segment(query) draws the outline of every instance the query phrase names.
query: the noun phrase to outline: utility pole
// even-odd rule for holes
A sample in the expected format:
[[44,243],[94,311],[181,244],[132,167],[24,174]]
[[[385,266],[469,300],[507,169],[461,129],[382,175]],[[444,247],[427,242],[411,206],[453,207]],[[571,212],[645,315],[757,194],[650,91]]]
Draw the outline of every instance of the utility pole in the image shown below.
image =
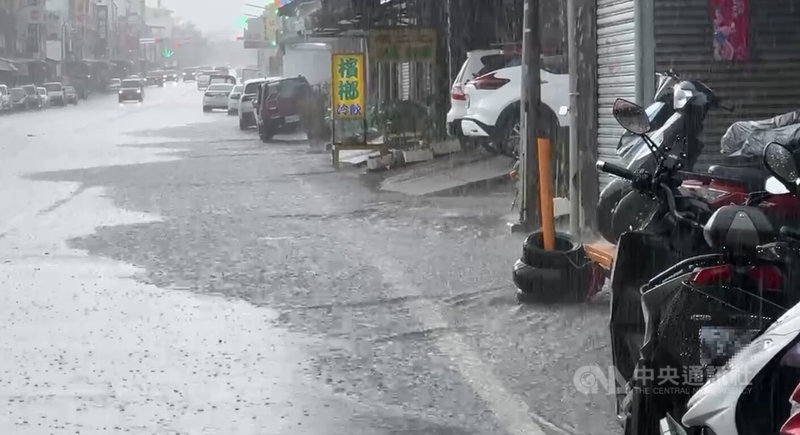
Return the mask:
[[540,72],[539,0],[525,0],[524,9],[523,33],[522,74],[523,78],[521,93],[520,116],[521,124],[520,165],[522,181],[522,201],[520,209],[520,222],[514,229],[528,232],[539,227],[541,222],[539,189],[538,150],[537,140],[539,135],[538,116],[541,93]]
[[570,232],[574,237],[580,237],[580,188],[579,167],[580,163],[578,154],[579,144],[579,138],[578,127],[579,123],[578,102],[578,90],[579,58],[577,39],[578,24],[577,4],[577,0],[567,0],[567,11],[568,33],[567,38],[568,48],[569,84],[569,113],[570,117],[569,140],[569,190],[570,212],[569,218]]

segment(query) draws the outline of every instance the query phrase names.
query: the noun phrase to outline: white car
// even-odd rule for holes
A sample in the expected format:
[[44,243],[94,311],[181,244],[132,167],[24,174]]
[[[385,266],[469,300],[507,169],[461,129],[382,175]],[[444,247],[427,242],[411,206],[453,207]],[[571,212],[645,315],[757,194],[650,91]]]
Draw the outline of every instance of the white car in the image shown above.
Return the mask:
[[239,122],[239,126],[241,130],[245,130],[248,128],[257,124],[253,105],[257,97],[260,84],[274,78],[256,78],[245,81],[243,90],[240,99],[238,112]]
[[220,84],[215,84],[211,85],[205,90],[203,98],[203,112],[209,112],[215,109],[228,109],[228,98],[234,86],[235,85],[222,83]]
[[[498,152],[509,155],[518,152],[520,136],[520,103],[522,68],[519,64],[492,71],[471,80],[464,86],[467,108],[467,112],[461,120],[462,135],[469,137],[487,138]],[[565,108],[569,108],[569,74],[555,74],[541,69],[541,101],[549,110],[542,114],[545,129],[564,127],[569,127],[569,114]]]
[[62,106],[66,105],[66,100],[62,83],[60,82],[49,82],[42,85],[47,91],[48,102],[52,105],[57,105]]
[[228,98],[227,111],[228,115],[233,115],[238,113],[239,109],[240,100],[243,88],[243,85],[235,85],[230,93]]
[[11,101],[9,91],[7,85],[0,85],[0,112],[7,111],[11,111]]
[[461,120],[467,115],[467,105],[466,96],[464,93],[464,87],[468,81],[476,78],[486,72],[505,66],[501,65],[488,70],[485,68],[491,68],[491,65],[495,65],[498,58],[502,59],[506,57],[501,49],[488,49],[486,50],[475,50],[467,52],[467,58],[453,82],[451,88],[450,109],[447,114],[446,119],[447,131],[449,135],[463,139],[461,128]]
[[50,106],[49,101],[47,94],[47,90],[43,87],[37,87],[36,90],[38,96],[42,104],[42,107],[45,108]]

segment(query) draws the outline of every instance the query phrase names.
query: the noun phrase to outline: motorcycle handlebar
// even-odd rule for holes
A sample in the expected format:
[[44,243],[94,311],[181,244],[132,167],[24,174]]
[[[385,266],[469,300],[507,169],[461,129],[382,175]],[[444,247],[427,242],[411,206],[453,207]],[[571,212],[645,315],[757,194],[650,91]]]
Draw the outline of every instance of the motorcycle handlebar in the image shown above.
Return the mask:
[[598,160],[596,164],[596,168],[600,171],[621,177],[631,181],[633,181],[634,177],[634,173],[626,168],[600,160]]

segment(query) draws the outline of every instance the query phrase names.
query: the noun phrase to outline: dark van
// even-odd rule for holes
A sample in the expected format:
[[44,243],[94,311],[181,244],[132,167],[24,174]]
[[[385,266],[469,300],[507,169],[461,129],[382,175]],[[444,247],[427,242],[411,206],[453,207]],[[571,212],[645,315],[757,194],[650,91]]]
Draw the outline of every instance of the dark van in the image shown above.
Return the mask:
[[258,97],[260,108],[256,117],[258,125],[260,139],[264,142],[270,141],[275,134],[285,132],[298,131],[301,121],[301,111],[311,92],[311,88],[307,80],[302,76],[288,78],[282,78],[275,80],[271,80],[261,84]]

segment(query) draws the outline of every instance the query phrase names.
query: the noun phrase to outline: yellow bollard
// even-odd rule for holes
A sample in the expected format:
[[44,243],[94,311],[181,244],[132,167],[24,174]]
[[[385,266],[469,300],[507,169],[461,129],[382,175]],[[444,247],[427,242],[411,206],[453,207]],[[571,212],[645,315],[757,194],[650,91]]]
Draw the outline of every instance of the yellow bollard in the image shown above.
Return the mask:
[[550,139],[544,138],[538,138],[538,156],[539,172],[540,202],[542,226],[543,245],[545,250],[550,251],[555,249],[554,203],[552,187],[551,172],[552,143]]

